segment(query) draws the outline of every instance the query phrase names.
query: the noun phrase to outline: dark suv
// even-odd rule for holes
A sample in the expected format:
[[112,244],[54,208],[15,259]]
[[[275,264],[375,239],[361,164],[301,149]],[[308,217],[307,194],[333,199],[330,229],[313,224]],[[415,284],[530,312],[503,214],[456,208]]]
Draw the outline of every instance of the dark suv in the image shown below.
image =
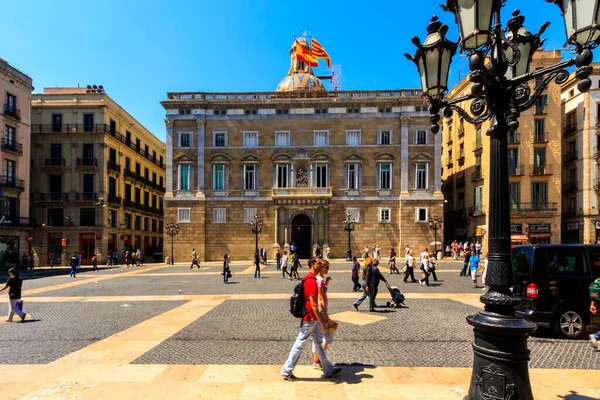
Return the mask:
[[512,253],[512,262],[515,278],[514,295],[521,298],[521,304],[517,308],[517,312],[538,325],[551,328],[559,336],[566,338],[578,338],[584,334],[587,326],[591,321],[589,310],[590,303],[589,296],[589,286],[594,279],[600,276],[600,246],[594,245],[531,245],[513,246]]

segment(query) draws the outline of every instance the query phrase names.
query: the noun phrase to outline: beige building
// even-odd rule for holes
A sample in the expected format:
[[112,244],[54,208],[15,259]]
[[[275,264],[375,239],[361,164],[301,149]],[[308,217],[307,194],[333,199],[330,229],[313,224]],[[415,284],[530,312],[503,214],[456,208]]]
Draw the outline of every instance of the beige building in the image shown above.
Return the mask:
[[0,149],[1,174],[0,179],[0,268],[13,267],[21,264],[24,256],[34,255],[34,260],[37,264],[35,249],[32,246],[33,241],[38,239],[34,233],[35,221],[30,218],[29,182],[30,163],[30,130],[31,116],[30,109],[31,93],[33,89],[31,78],[11,65],[6,61],[0,58],[0,97],[3,105],[0,116],[0,123],[3,133]]
[[563,108],[563,137],[562,141],[563,161],[562,174],[563,182],[562,201],[563,223],[562,230],[564,243],[595,243],[600,241],[600,218],[599,214],[600,174],[600,133],[598,129],[600,125],[600,64],[593,64],[595,74],[590,77],[592,81],[592,88],[586,93],[580,93],[577,89],[577,80],[573,73],[569,80],[563,84],[561,99]]
[[[218,260],[227,252],[232,258],[250,259],[255,246],[249,223],[256,214],[265,224],[259,237],[259,247],[266,247],[271,259],[277,249],[286,250],[295,242],[301,256],[306,257],[331,245],[331,257],[346,257],[347,237],[342,224],[347,212],[358,222],[351,238],[352,252],[360,255],[365,245],[379,244],[385,257],[392,246],[401,256],[406,243],[415,248],[428,247],[434,236],[427,223],[429,216],[442,216],[441,170],[439,164],[441,138],[428,132],[428,113],[418,90],[344,91],[327,92],[321,82],[303,62],[297,61],[292,47],[290,70],[275,92],[223,93],[183,92],[170,93],[162,104],[166,111],[167,145],[167,173],[165,201],[165,222],[179,224],[180,232],[174,239],[175,261],[190,260],[193,247],[204,260]],[[170,255],[170,238],[166,237],[165,255]]]
[[[509,135],[509,162],[511,213],[511,230],[513,243],[561,243],[561,195],[567,188],[561,185],[561,164],[564,160],[561,145],[561,86],[552,82],[535,105],[520,115],[518,131]],[[490,125],[490,121],[474,127],[454,112],[453,117],[444,119],[443,136],[443,190],[445,198],[445,229],[444,234],[446,241],[480,240],[485,251],[487,247],[489,183],[490,161],[490,142],[486,132]],[[537,51],[534,56],[531,69],[552,65],[562,60],[560,51]],[[470,82],[467,76],[448,94],[448,98],[454,98],[470,93]],[[532,94],[540,81],[532,81],[530,85]],[[463,104],[463,108],[468,109],[469,104]]]
[[99,261],[105,264],[108,252],[117,251],[122,262],[125,250],[140,249],[147,259],[162,248],[163,210],[162,201],[165,189],[165,145],[105,93],[102,86],[86,88],[45,88],[43,94],[32,95],[32,161],[31,192],[36,218],[43,225],[34,244],[43,264],[66,264],[73,252],[81,252],[83,264],[89,264],[94,253],[100,253]]

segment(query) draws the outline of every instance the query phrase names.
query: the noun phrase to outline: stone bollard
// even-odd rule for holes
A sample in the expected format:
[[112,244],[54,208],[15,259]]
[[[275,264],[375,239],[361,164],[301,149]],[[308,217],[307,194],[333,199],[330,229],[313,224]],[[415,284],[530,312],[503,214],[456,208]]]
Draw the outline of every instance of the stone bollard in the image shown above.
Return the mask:
[[165,259],[165,264],[170,265],[170,258],[168,255]]

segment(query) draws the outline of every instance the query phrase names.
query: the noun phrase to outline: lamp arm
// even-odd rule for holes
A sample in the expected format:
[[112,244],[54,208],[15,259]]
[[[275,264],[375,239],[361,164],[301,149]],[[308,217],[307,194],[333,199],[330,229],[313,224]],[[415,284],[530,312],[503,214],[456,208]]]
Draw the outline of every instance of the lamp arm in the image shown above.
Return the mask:
[[[523,100],[529,97],[526,101],[519,103],[515,104],[515,109],[519,112],[523,111],[531,107],[541,96],[543,92],[547,87],[553,79],[558,85],[560,85],[567,81],[569,77],[569,72],[564,69],[560,69],[549,73],[544,79],[536,88],[534,93],[530,96],[523,96]],[[525,84],[521,85],[526,92],[529,92],[529,85]],[[517,92],[520,91],[518,87]],[[519,98],[517,95],[517,102]]]
[[472,117],[469,113],[459,106],[454,104],[449,104],[448,107],[450,109],[457,112],[461,117],[471,124],[476,125],[484,122],[491,118],[491,113],[487,106],[487,102],[485,98],[478,98],[471,103],[471,112],[479,116]]
[[536,70],[515,78],[507,80],[507,87],[516,87],[523,83],[536,78],[540,76],[543,76],[559,70],[562,70],[568,67],[575,65],[575,57],[570,59],[554,65]]

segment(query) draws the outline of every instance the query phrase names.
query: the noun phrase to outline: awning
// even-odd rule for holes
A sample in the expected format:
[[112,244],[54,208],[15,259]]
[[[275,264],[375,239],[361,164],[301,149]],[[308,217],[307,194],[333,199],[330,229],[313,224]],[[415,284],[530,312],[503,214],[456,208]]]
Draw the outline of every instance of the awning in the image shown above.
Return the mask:
[[549,238],[551,237],[551,233],[544,233],[530,232],[529,235],[530,238]]
[[511,235],[511,242],[526,242],[528,241],[528,237],[524,235]]

